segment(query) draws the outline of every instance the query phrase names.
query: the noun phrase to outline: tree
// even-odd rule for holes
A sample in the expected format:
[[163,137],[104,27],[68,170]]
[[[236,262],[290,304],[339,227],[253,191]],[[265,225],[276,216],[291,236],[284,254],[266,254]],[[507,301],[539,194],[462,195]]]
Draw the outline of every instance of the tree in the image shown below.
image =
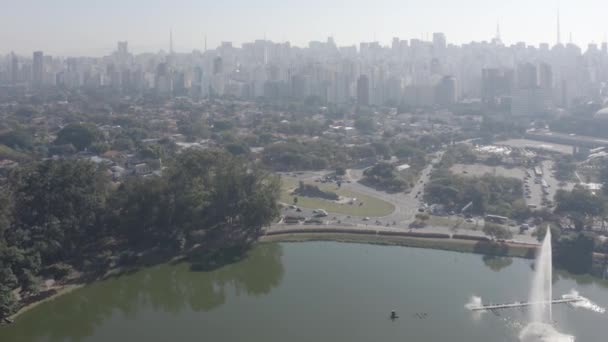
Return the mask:
[[375,142],[371,144],[373,145],[372,146],[375,150],[377,155],[381,156],[386,160],[390,159],[392,155],[392,151],[390,146],[388,144],[381,142]]
[[43,258],[48,261],[59,260],[76,252],[83,243],[92,239],[100,233],[100,223],[108,189],[108,180],[95,164],[87,161],[59,160],[49,160],[30,165],[19,170],[11,176],[9,183],[13,194],[14,216],[14,227],[10,234],[21,234],[27,238],[22,243],[25,248],[35,248],[40,251]]
[[226,131],[232,129],[233,125],[233,124],[231,121],[227,120],[215,120],[213,123],[213,130],[216,131]]
[[513,236],[512,232],[508,229],[502,226],[486,222],[483,228],[483,233],[491,237],[492,239],[503,240],[511,239]]
[[608,194],[608,161],[606,161],[601,164],[599,179],[602,184],[602,189],[604,194]]
[[250,165],[222,150],[202,151],[190,149],[177,156],[161,178],[134,180],[124,183],[113,197],[112,206],[113,217],[111,226],[117,226],[120,234],[128,238],[131,243],[141,246],[160,246],[178,249],[193,241],[208,246],[211,250],[249,243],[258,236],[262,227],[269,224],[279,213],[277,202],[280,186],[278,178]]
[[14,149],[30,150],[33,146],[34,142],[34,138],[32,134],[24,130],[14,130],[7,132],[0,135],[0,144],[3,144]]
[[576,230],[582,231],[594,217],[602,217],[605,212],[605,208],[604,201],[597,195],[593,194],[587,189],[576,187],[570,192],[563,190],[559,190],[556,194],[555,199],[557,204],[555,213],[567,215],[574,225]]
[[159,178],[150,178],[146,179],[136,178],[125,181],[112,196],[110,208],[112,215],[111,227],[116,230],[118,234],[127,238],[132,246],[139,247],[154,246],[158,244],[165,246],[171,244],[177,228],[172,224],[175,210],[166,180]]
[[203,120],[202,116],[192,116],[188,118],[180,119],[177,123],[178,131],[186,137],[190,141],[194,141],[198,139],[202,139],[210,137],[210,131],[207,123]]
[[562,237],[555,248],[555,254],[554,258],[557,264],[574,274],[579,274],[588,273],[591,269],[593,262],[593,252],[595,244],[593,237],[587,235],[583,233],[578,233],[570,236]]
[[242,142],[236,142],[227,144],[225,147],[227,151],[236,156],[241,155],[246,155],[250,153],[250,149],[248,145],[245,143],[241,141]]
[[572,179],[575,175],[576,168],[576,164],[569,158],[561,158],[556,162],[554,166],[555,170],[555,178],[560,181],[568,181]]
[[378,188],[388,192],[397,192],[404,191],[408,186],[407,182],[403,179],[401,177],[397,171],[395,166],[387,163],[381,162],[364,171],[364,176],[361,182]]
[[336,174],[338,176],[342,176],[346,175],[346,168],[342,166],[340,166],[336,167],[335,175]]
[[17,303],[11,289],[7,287],[0,283],[0,319],[7,317],[13,314],[17,307]]
[[77,150],[82,151],[90,146],[98,139],[99,135],[98,131],[94,127],[87,125],[75,124],[68,125],[58,132],[55,142],[56,145],[63,145],[70,144],[74,146]]
[[129,151],[133,149],[134,148],[134,144],[132,139],[125,137],[121,137],[114,140],[114,141],[111,148],[114,150],[121,151]]
[[371,117],[360,117],[355,120],[354,125],[360,132],[366,134],[370,134],[376,131],[376,124],[373,118]]
[[431,217],[427,214],[425,213],[419,213],[415,215],[416,220],[420,222],[421,226],[426,226],[427,222],[430,218]]
[[4,241],[5,233],[12,224],[13,216],[12,218],[13,208],[13,204],[11,199],[7,191],[0,191],[0,249]]

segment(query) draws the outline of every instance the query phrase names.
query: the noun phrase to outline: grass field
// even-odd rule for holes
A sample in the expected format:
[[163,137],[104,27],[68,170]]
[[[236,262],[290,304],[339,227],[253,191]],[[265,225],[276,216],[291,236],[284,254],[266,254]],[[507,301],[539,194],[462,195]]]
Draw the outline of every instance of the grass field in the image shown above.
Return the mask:
[[[354,216],[365,217],[379,217],[386,216],[392,213],[395,209],[394,205],[374,197],[354,192],[344,189],[338,189],[337,185],[333,184],[326,184],[310,183],[318,186],[321,190],[334,192],[341,196],[352,198],[357,198],[357,200],[363,202],[363,206],[338,203],[318,198],[299,196],[297,205],[304,208],[317,209],[323,209],[331,213],[336,213]],[[298,186],[298,182],[295,178],[289,177],[283,177],[282,182],[281,201],[289,204],[293,204],[293,196],[289,193]]]

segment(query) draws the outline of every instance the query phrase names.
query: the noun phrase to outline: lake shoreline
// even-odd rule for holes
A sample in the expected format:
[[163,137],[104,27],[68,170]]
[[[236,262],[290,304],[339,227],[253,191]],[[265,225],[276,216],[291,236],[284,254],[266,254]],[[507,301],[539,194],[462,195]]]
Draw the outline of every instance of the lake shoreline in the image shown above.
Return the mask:
[[[107,270],[103,275],[92,278],[84,276],[74,279],[62,284],[57,284],[51,289],[47,291],[48,295],[39,297],[41,299],[33,300],[28,297],[24,299],[32,301],[23,305],[24,300],[19,301],[19,305],[23,304],[15,313],[5,318],[13,322],[21,315],[43,303],[50,301],[79,289],[88,285],[114,277],[117,277],[151,265],[144,262],[143,263],[131,266],[123,267],[117,267]],[[175,262],[183,260],[187,257],[183,254],[179,254],[164,261],[168,262]],[[10,323],[0,322],[0,327],[12,324]]]
[[[352,243],[396,246],[440,250],[467,253],[533,259],[537,250],[538,246],[509,242],[504,242],[498,243],[452,238],[451,239],[426,237],[399,236],[367,234],[343,232],[299,232],[287,231],[284,233],[275,232],[274,234],[262,236],[259,241],[263,243],[278,242],[297,242],[330,241]],[[487,247],[502,247],[497,249],[487,248],[479,248],[480,246]]]
[[[284,242],[289,243],[323,241],[333,241],[337,242],[392,246],[429,249],[475,254],[506,257],[512,257],[530,259],[534,258],[538,245],[534,245],[511,242],[493,242],[451,238],[416,237],[412,236],[367,234],[331,231],[325,232],[312,232],[292,231],[276,232],[272,234],[264,235],[259,238],[257,243],[273,243]],[[124,274],[150,265],[143,264],[131,267],[122,267],[111,269],[102,276],[94,279],[85,280],[85,278],[61,285],[56,285],[52,294],[26,304],[8,318],[14,321],[22,314],[40,305],[93,283]],[[185,254],[173,256],[169,261],[184,260]]]

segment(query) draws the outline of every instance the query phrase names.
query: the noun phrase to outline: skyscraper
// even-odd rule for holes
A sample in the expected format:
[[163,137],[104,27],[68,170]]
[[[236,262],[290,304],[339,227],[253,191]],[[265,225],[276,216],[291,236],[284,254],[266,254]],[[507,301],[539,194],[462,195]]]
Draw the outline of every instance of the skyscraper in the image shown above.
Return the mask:
[[392,48],[393,52],[395,52],[399,50],[400,46],[400,39],[398,37],[394,37],[392,41]]
[[220,57],[216,57],[213,61],[213,74],[216,75],[221,74],[223,71],[223,59]]
[[558,8],[557,15],[557,45],[561,45],[561,30],[560,13]]
[[10,68],[10,80],[12,84],[15,84],[19,82],[19,62],[17,56],[13,53],[11,53]]
[[41,51],[37,51],[33,53],[33,74],[32,76],[33,84],[36,88],[37,87],[41,86],[43,81],[43,75],[44,71],[43,64],[43,52]]
[[119,41],[117,44],[117,49],[114,55],[114,59],[117,64],[122,67],[129,63],[131,57],[128,50],[128,42],[126,41]]
[[128,42],[126,41],[119,41],[117,44],[117,51],[120,56],[126,56],[128,53]]
[[552,89],[553,87],[553,74],[552,69],[550,65],[546,63],[541,63],[539,66],[538,84],[540,88],[545,89]]
[[369,106],[370,102],[370,82],[368,76],[364,75],[361,75],[357,81],[357,104],[361,106]]
[[546,113],[553,107],[552,95],[553,77],[551,66],[542,62],[538,67],[531,63],[519,64],[517,71],[517,86],[513,94],[511,106],[511,113],[515,116],[526,116],[530,117]]
[[444,76],[438,84],[435,90],[435,102],[439,105],[445,107],[452,105],[456,102],[456,79],[451,76]]
[[525,63],[518,65],[517,72],[517,87],[520,89],[527,89],[536,88],[538,85],[538,79],[537,68],[534,64],[530,63]]
[[446,37],[444,33],[433,33],[433,51],[434,55],[440,57],[444,55],[447,46],[447,42]]
[[155,85],[156,93],[162,96],[166,96],[171,95],[173,89],[172,86],[172,81],[170,72],[167,63],[160,63],[157,67],[156,72]]
[[492,105],[496,105],[501,101],[503,97],[510,96],[513,87],[514,79],[514,72],[510,69],[488,68],[482,70],[482,81],[481,86],[482,100],[487,104]]

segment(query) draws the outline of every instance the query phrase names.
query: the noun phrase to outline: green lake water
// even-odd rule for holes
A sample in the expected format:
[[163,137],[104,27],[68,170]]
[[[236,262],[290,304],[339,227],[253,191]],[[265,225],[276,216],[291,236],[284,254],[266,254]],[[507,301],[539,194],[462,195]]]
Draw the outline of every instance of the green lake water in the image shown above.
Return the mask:
[[[191,271],[189,264],[161,265],[93,284],[43,304],[21,315],[13,325],[0,328],[0,342],[29,341],[143,342],[246,341],[252,342],[357,341],[443,341],[482,342],[515,341],[528,316],[527,311],[505,310],[498,315],[485,313],[477,317],[463,307],[474,294],[486,302],[501,303],[526,300],[533,273],[530,259],[490,259],[478,255],[409,248],[323,242],[308,243],[262,244],[256,247],[245,260],[210,272]],[[576,336],[577,341],[608,341],[608,315],[563,305],[555,305],[553,316],[557,330]],[[608,283],[597,280],[582,280],[556,274],[554,285],[554,296],[560,296],[575,289],[602,307],[608,307]],[[400,318],[394,321],[389,320],[390,310],[396,310]]]

